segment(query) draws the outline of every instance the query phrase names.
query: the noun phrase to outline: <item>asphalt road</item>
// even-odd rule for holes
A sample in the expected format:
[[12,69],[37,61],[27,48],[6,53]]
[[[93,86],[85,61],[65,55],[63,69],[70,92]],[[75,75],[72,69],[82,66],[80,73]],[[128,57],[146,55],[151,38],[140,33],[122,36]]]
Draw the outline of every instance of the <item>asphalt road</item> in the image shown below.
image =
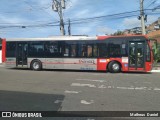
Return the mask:
[[[56,71],[52,70],[40,71],[33,71],[26,69],[7,69],[3,67],[0,67],[0,111],[63,111],[160,111],[160,73],[146,73],[148,74],[140,73],[122,73],[114,74],[102,72],[97,72],[67,71]],[[107,118],[107,120],[135,120],[139,118]],[[158,120],[158,118],[153,117],[151,118],[140,118],[142,120],[150,120],[154,119]],[[93,120],[96,118],[82,118],[89,120]]]

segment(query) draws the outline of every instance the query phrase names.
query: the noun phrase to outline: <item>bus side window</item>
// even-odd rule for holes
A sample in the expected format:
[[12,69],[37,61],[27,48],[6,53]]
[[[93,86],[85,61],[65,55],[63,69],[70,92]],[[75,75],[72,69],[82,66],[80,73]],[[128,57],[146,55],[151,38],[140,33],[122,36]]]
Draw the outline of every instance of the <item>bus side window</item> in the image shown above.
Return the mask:
[[92,54],[93,50],[93,49],[92,45],[88,45],[87,48],[87,57],[92,57],[93,55],[92,56],[93,52]]
[[107,44],[105,43],[98,43],[98,57],[104,58],[108,57]]
[[127,52],[127,45],[126,44],[122,44],[121,48],[121,52],[122,56],[127,56],[128,55]]
[[65,44],[65,46],[63,48],[63,55],[64,57],[68,57],[69,55],[69,45]]
[[[35,57],[33,56],[37,57],[41,57],[44,56],[44,43],[42,42],[30,42],[29,47],[28,45],[29,55],[31,57]],[[27,46],[26,45],[26,47],[27,47]],[[26,48],[26,50],[27,50],[27,49]]]
[[110,57],[120,57],[121,55],[121,45],[119,44],[110,43],[109,46],[109,51]]
[[6,50],[7,48],[6,52],[6,56],[9,57],[16,57],[16,42],[7,42]]
[[87,57],[87,46],[86,45],[82,45],[82,57]]
[[146,60],[150,62],[151,60],[150,49],[148,44],[147,43],[146,50]]
[[72,57],[76,57],[76,53],[77,53],[76,49],[76,45],[74,44],[73,43],[70,47],[70,56]]
[[97,57],[98,55],[98,50],[97,45],[93,45],[93,57]]

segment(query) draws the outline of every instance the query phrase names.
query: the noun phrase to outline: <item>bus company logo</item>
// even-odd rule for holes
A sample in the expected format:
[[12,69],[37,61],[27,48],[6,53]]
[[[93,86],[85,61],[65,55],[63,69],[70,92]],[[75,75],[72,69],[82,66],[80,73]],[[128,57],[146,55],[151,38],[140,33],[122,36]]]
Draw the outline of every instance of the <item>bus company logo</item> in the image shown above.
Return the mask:
[[2,112],[2,117],[11,117],[11,112]]
[[94,60],[90,60],[80,59],[79,62],[81,64],[96,64]]

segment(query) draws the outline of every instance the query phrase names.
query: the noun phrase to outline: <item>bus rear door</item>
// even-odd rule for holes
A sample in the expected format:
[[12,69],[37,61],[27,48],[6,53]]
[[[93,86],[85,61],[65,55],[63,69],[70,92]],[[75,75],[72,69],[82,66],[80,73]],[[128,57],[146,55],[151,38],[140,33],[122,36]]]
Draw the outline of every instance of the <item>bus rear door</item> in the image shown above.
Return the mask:
[[129,71],[144,71],[145,69],[145,41],[129,41],[129,65],[128,67]]
[[17,43],[17,47],[16,51],[17,49],[16,60],[16,66],[21,66],[24,67],[22,66],[27,65],[27,56],[28,50],[28,46],[27,42],[19,42]]

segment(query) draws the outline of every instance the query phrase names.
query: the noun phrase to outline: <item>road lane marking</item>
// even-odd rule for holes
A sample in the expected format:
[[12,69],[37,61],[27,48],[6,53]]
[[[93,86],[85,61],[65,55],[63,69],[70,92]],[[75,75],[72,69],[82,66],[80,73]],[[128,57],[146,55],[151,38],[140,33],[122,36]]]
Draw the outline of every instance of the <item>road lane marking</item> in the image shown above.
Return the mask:
[[100,85],[100,86],[97,87],[99,88],[108,88],[104,85]]
[[70,91],[66,90],[63,92],[68,93],[72,93],[75,94],[73,93],[77,94],[81,92],[82,91]]
[[90,104],[94,103],[94,100],[87,101],[85,100],[81,100],[81,104],[89,105]]
[[62,100],[55,100],[54,103],[57,104],[62,103],[64,101]]
[[77,79],[75,80],[87,81],[100,82],[107,82],[103,79],[104,80],[99,80],[87,79]]
[[133,87],[135,86],[126,87],[120,86],[122,87],[116,86],[111,86],[101,85],[97,85],[97,86],[93,84],[86,84],[76,83],[72,83],[71,86],[84,87],[96,88],[101,89],[114,89],[129,90],[145,90],[152,91],[150,90],[155,91],[160,91],[160,88],[154,87],[156,88],[152,87]]
[[154,90],[158,91],[159,89],[160,91],[160,88],[154,88]]
[[126,87],[115,87],[118,89],[129,89]]
[[86,84],[76,83],[72,83],[71,86],[75,86],[84,87],[88,87],[95,88],[96,86],[92,84]]

